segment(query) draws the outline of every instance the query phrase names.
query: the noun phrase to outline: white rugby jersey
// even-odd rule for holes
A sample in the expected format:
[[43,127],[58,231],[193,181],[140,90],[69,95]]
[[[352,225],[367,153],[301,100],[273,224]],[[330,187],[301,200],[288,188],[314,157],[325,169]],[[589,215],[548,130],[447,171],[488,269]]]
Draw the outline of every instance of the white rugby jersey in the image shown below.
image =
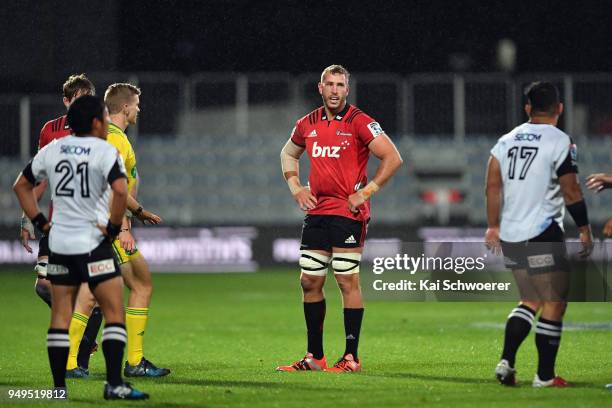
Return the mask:
[[102,139],[91,136],[68,136],[56,140],[41,149],[24,170],[23,174],[30,182],[48,179],[53,203],[53,216],[52,225],[49,235],[49,245],[51,252],[66,255],[82,254],[90,252],[98,246],[104,238],[97,225],[106,226],[109,219],[110,183],[120,177],[125,177],[125,168],[116,148]]
[[500,138],[490,153],[500,162],[503,182],[503,199],[500,229],[500,237],[502,241],[513,242],[524,241],[536,237],[549,227],[552,222],[557,222],[562,230],[565,207],[558,180],[561,175],[572,172],[577,173],[576,162],[576,149],[568,135],[554,126],[545,124],[524,123]]

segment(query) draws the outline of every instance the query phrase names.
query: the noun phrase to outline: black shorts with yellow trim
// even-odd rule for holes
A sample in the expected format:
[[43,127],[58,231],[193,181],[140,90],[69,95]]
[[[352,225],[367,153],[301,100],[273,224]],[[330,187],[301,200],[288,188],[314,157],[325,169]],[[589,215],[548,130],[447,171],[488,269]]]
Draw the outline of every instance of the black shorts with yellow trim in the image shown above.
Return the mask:
[[127,251],[121,247],[119,240],[115,239],[112,244],[112,248],[116,259],[120,266],[141,256],[141,254],[137,248],[135,247],[133,251]]

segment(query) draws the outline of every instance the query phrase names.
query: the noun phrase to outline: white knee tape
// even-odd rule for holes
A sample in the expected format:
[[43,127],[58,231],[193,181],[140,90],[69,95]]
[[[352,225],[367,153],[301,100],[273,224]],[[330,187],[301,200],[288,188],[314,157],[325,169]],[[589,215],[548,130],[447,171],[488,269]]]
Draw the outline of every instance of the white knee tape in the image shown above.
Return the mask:
[[361,253],[334,253],[331,262],[332,268],[335,274],[354,274],[359,273],[360,268],[359,268],[361,257]]
[[301,254],[299,261],[299,264],[301,268],[301,272],[310,275],[320,276],[324,276],[327,274],[327,270],[330,260],[330,256],[321,254],[313,251],[303,250],[302,249]]

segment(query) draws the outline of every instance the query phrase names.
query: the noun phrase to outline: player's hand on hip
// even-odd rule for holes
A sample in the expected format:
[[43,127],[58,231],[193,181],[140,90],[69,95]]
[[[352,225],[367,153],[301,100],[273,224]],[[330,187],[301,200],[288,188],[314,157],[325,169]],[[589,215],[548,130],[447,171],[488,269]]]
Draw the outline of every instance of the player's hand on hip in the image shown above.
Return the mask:
[[311,192],[310,188],[306,187],[300,189],[297,193],[293,195],[294,198],[298,204],[301,210],[306,211],[310,210],[315,208],[317,204],[317,200]]
[[609,176],[603,173],[596,173],[598,174],[593,174],[587,177],[586,184],[586,188],[599,192],[607,188],[612,187],[612,176]]
[[135,240],[133,236],[129,230],[124,230],[119,233],[118,237],[120,244],[121,247],[126,251],[130,252],[134,250],[135,248]]
[[35,235],[26,229],[21,229],[20,234],[20,238],[22,246],[25,248],[28,253],[32,253],[33,251],[30,245],[29,246],[29,241],[32,240],[36,239]]
[[487,228],[485,235],[485,245],[493,254],[497,255],[501,254],[501,246],[499,234],[499,227],[492,228]]
[[612,218],[608,220],[605,225],[603,231],[604,236],[608,237],[612,236]]
[[590,226],[579,227],[580,235],[580,240],[582,244],[582,249],[579,254],[583,259],[589,256],[593,250],[594,245],[593,242],[592,232],[591,231]]
[[348,199],[348,206],[349,210],[353,213],[358,213],[359,211],[359,207],[361,207],[366,201],[365,197],[363,195],[360,191],[357,191],[349,196]]
[[155,225],[162,223],[162,218],[157,215],[153,213],[146,210],[142,210],[136,217],[144,224],[148,224]]

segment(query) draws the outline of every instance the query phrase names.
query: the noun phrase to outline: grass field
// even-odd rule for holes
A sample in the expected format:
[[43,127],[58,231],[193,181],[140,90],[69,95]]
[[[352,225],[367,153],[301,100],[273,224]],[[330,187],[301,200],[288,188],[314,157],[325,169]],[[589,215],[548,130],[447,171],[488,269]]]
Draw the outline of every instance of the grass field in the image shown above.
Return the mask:
[[[612,382],[612,332],[605,330],[568,331],[564,333],[556,371],[573,383],[573,387],[566,389],[531,389],[530,382],[535,372],[536,358],[533,333],[525,342],[517,360],[519,386],[511,389],[498,385],[491,376],[500,354],[503,331],[495,323],[503,323],[513,304],[507,303],[423,303],[371,302],[367,303],[360,350],[364,370],[361,374],[299,373],[276,373],[276,365],[293,362],[304,354],[305,336],[297,274],[281,270],[250,274],[154,275],[155,290],[145,342],[145,355],[156,363],[172,369],[170,376],[160,379],[138,379],[132,384],[152,395],[148,402],[116,402],[112,404],[145,405],[149,407],[253,406],[422,406],[459,407],[463,406],[592,407],[612,406],[612,392],[604,389],[605,383]],[[6,393],[9,388],[43,389],[52,386],[45,345],[49,309],[33,293],[33,274],[24,270],[0,273],[0,391],[0,406],[8,404]],[[70,401],[61,404],[93,407],[103,402],[104,363],[102,353],[92,356],[90,379],[68,381]],[[327,286],[328,298],[325,343],[328,360],[339,358],[344,346],[341,306],[338,292],[330,279]],[[612,322],[612,303],[576,303],[569,306],[566,322]],[[50,402],[30,403],[18,402],[14,406],[42,406]]]

